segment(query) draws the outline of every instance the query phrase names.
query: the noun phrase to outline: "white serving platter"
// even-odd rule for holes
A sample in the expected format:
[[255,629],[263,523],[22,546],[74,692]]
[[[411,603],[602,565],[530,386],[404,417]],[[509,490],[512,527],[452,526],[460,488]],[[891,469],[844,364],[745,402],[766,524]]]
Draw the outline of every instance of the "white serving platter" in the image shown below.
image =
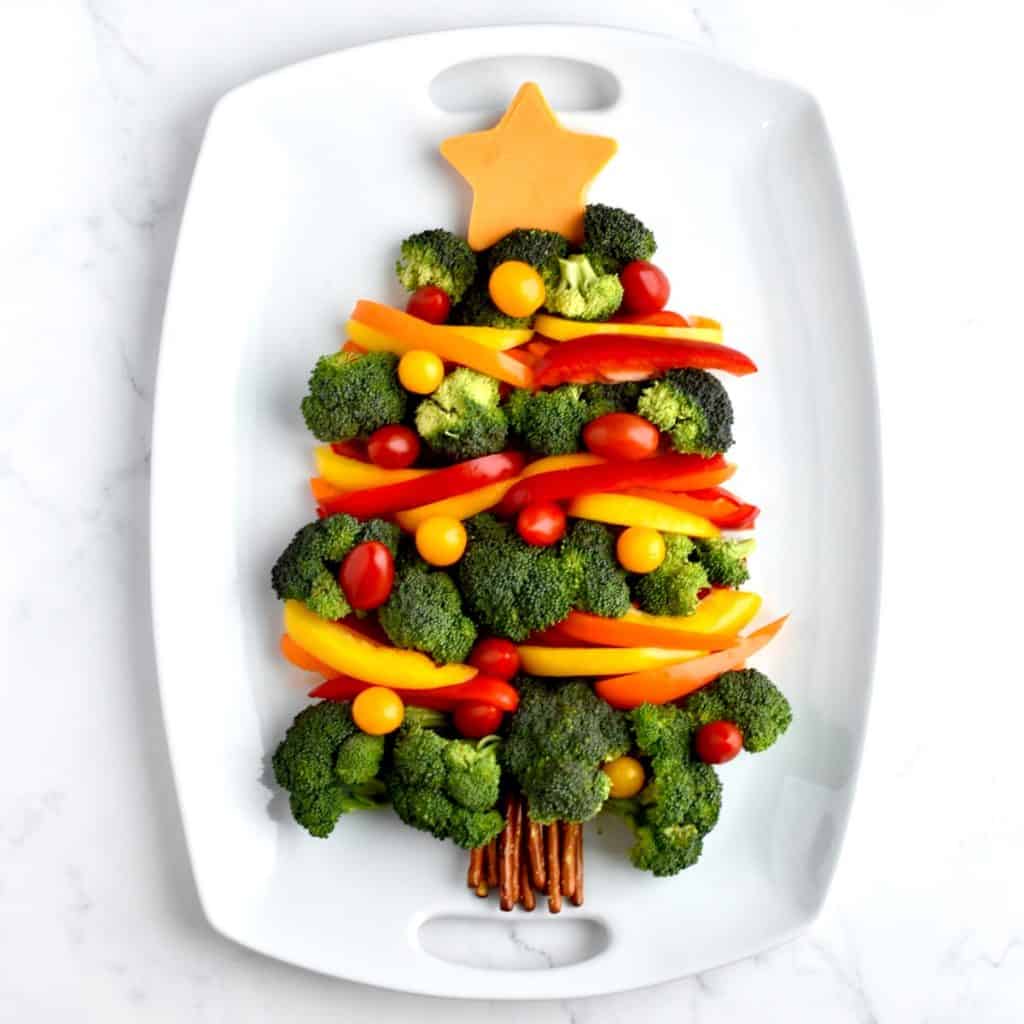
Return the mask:
[[[880,515],[878,430],[870,340],[855,251],[828,135],[818,108],[806,93],[669,38],[595,27],[520,27],[459,31],[390,40],[299,64],[242,86],[217,104],[198,162],[179,241],[160,354],[152,471],[152,586],[161,696],[179,798],[199,896],[212,926],[250,948],[327,974],[411,992],[485,998],[579,997],[657,983],[758,952],[800,932],[820,909],[839,853],[857,773],[870,688],[878,602]],[[400,825],[388,812],[351,816],[325,841],[313,840],[292,823],[267,769],[268,756],[304,698],[309,681],[277,656],[281,608],[269,589],[269,567],[298,525],[310,519],[311,444],[297,407],[314,357],[337,346],[340,326],[357,297],[400,301],[392,270],[398,241],[411,231],[441,225],[464,230],[469,193],[436,151],[443,137],[491,125],[524,76],[538,80],[569,128],[617,137],[621,150],[590,191],[592,199],[630,208],[654,228],[677,308],[723,319],[728,342],[753,356],[761,373],[728,383],[737,409],[736,490],[763,507],[751,586],[766,595],[764,617],[792,610],[791,623],[756,663],[777,680],[794,703],[795,725],[777,748],[726,765],[724,811],[698,866],[669,881],[635,872],[624,858],[629,839],[618,823],[587,827],[587,906],[551,919],[544,913],[505,915],[464,888],[465,854]],[[553,953],[540,958],[559,966],[507,970],[497,952],[513,927]],[[459,938],[437,955],[445,927]]]

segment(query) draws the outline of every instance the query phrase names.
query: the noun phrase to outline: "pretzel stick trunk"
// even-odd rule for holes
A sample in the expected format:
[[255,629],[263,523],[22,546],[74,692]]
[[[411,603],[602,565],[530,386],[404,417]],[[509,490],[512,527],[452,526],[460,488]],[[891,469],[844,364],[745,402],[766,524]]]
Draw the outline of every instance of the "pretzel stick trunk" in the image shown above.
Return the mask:
[[558,822],[545,827],[547,862],[547,891],[549,912],[555,914],[561,912],[562,898],[560,883],[560,839]]
[[529,818],[529,811],[527,806],[527,844],[530,875],[534,888],[539,892],[545,892],[547,887],[546,866],[545,861],[543,827]]
[[483,847],[477,847],[470,851],[469,867],[467,873],[467,886],[478,891],[483,880],[483,862],[484,854]]
[[521,814],[519,797],[510,793],[506,798],[505,807],[506,823],[500,838],[500,906],[503,911],[511,911],[519,897],[519,849],[521,841],[520,828]]
[[582,906],[584,901],[583,864],[583,825],[579,823],[576,827],[576,881],[572,897],[572,901],[575,906]]

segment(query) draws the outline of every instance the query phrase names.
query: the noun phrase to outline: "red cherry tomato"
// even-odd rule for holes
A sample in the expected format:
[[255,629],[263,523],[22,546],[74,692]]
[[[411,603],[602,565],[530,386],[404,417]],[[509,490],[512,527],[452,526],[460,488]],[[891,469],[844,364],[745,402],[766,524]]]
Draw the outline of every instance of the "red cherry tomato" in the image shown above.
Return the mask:
[[407,303],[406,312],[413,316],[433,324],[444,324],[448,317],[451,304],[449,295],[442,289],[436,286],[426,285],[413,292]]
[[453,717],[456,729],[463,737],[478,739],[493,734],[500,726],[504,713],[499,709],[487,704],[470,701],[463,701],[456,706]]
[[563,537],[566,527],[566,514],[561,506],[553,502],[537,502],[526,506],[518,514],[516,525],[518,534],[526,543],[537,546],[551,546]]
[[397,425],[389,425],[379,429],[370,436],[366,447],[371,461],[378,466],[389,469],[401,469],[411,466],[419,456],[420,448],[420,440],[416,433],[408,427]]
[[635,460],[647,458],[657,451],[660,441],[660,432],[652,423],[640,416],[628,413],[608,413],[593,420],[584,427],[583,438],[586,447],[595,454],[613,460]]
[[670,290],[670,284],[666,275],[655,265],[646,261],[634,261],[627,264],[619,274],[624,292],[622,305],[629,313],[654,313],[664,308],[668,301]]
[[488,638],[481,641],[474,647],[469,660],[469,664],[479,669],[481,674],[495,676],[507,680],[515,676],[519,669],[520,659],[517,647],[510,640],[499,638]]
[[714,721],[704,725],[696,732],[695,743],[697,756],[702,761],[709,764],[720,764],[730,761],[737,756],[742,747],[743,741],[742,733],[736,724],[728,721]]
[[377,608],[386,602],[390,594],[394,579],[394,563],[391,553],[384,544],[374,541],[359,544],[351,550],[342,563],[339,572],[339,581],[345,596],[354,609],[365,610]]

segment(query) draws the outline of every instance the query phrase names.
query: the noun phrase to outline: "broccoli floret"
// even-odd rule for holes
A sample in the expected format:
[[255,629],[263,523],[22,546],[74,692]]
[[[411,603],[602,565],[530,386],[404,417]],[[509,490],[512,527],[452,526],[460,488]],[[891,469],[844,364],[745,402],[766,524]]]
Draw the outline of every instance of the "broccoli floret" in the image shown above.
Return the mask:
[[459,592],[451,578],[446,572],[432,569],[417,558],[401,559],[396,569],[396,577],[389,599],[379,610],[378,621],[392,643],[399,647],[421,651],[440,663],[463,662],[468,655],[477,636],[475,624],[464,613]]
[[583,449],[582,430],[587,423],[601,415],[612,412],[629,410],[635,402],[635,388],[631,384],[615,385],[595,384],[583,386],[574,384],[567,384],[548,391],[513,390],[508,397],[504,408],[512,429],[534,453],[544,455],[567,454]]
[[495,808],[498,800],[501,772],[494,739],[489,737],[476,743],[442,738],[434,733],[414,725],[402,727],[394,746],[392,768],[388,778],[388,789],[395,811],[406,824],[432,834],[439,839],[452,839],[457,845],[469,849],[483,845],[495,837],[505,825],[502,816]]
[[586,207],[584,218],[584,250],[600,273],[617,274],[625,264],[635,260],[649,260],[656,250],[654,234],[635,216],[621,209],[601,204],[591,204]]
[[471,326],[479,326],[508,329],[519,329],[529,327],[532,317],[515,318],[503,313],[491,300],[487,286],[487,281],[478,279],[466,293],[460,303],[452,309],[449,318],[450,323]]
[[381,540],[395,553],[397,546],[398,529],[392,524],[373,519],[363,523],[351,516],[340,514],[315,521],[301,528],[277,560],[271,572],[272,587],[281,600],[301,600],[315,613],[324,618],[335,620],[347,616],[352,610],[338,582],[337,571],[338,565],[356,544],[370,540]]
[[383,738],[363,735],[352,720],[349,702],[323,701],[303,709],[296,717],[273,756],[272,761],[276,782],[289,792],[291,809],[294,819],[314,836],[325,837],[331,833],[342,813],[377,806],[384,802],[384,784],[377,776],[383,753]]
[[465,240],[444,229],[431,229],[408,236],[401,244],[400,255],[396,265],[396,273],[401,284],[410,292],[424,286],[431,285],[441,288],[448,294],[452,304],[459,302],[472,282],[477,268],[476,255]]
[[501,755],[504,765],[516,780],[528,801],[531,816],[536,822],[585,821],[598,813],[610,792],[610,780],[600,767],[629,749],[629,733],[624,716],[595,695],[591,685],[583,680],[567,680],[549,685],[528,676],[517,680],[520,690],[520,705],[510,724]]
[[520,261],[528,264],[540,273],[546,288],[554,288],[559,278],[558,260],[569,253],[569,241],[557,232],[535,229],[516,229],[500,240],[483,254],[483,262],[488,275],[501,263],[507,261]]
[[447,375],[436,391],[420,403],[415,414],[416,429],[430,448],[453,461],[462,461],[501,451],[505,445],[509,426],[504,413],[499,407],[499,386],[495,379],[473,370],[462,367]]
[[301,410],[307,426],[316,438],[327,443],[367,437],[380,427],[401,422],[406,413],[407,395],[397,379],[398,357],[388,352],[372,352],[361,355],[349,352],[340,352],[319,358],[310,376],[308,393],[301,403]]
[[674,448],[680,452],[709,456],[726,451],[732,444],[733,407],[725,388],[715,376],[704,370],[690,368],[671,371],[663,378],[645,389],[640,396],[637,405],[637,412],[669,435]]
[[555,286],[547,290],[544,305],[550,312],[572,319],[588,321],[606,320],[622,305],[623,287],[618,277],[613,273],[598,274],[587,256],[580,254],[559,260],[560,276]]
[[773,745],[788,728],[792,719],[792,709],[786,697],[764,674],[754,669],[726,672],[712,683],[688,697],[682,706],[695,728],[713,721],[730,721],[736,724],[743,735],[743,746],[749,752],[760,752]]
[[749,571],[747,565],[747,558],[755,548],[754,538],[731,540],[717,537],[695,539],[692,557],[702,565],[711,585],[732,588],[739,587],[749,579]]
[[481,514],[467,521],[468,545],[459,565],[458,580],[467,608],[477,623],[496,635],[522,643],[532,632],[545,629],[564,618],[572,608],[581,583],[581,572],[579,559],[564,557],[562,545],[543,547],[529,545],[520,539],[511,527],[487,514]]
[[648,760],[648,783],[636,797],[609,801],[606,808],[623,816],[634,830],[635,842],[630,854],[633,865],[661,877],[673,875],[695,863],[702,852],[702,837],[717,824],[721,803],[721,784],[711,766],[693,760],[691,756],[691,724],[688,716],[673,705],[655,706],[646,703],[628,714],[637,751]]
[[632,586],[633,595],[644,611],[657,615],[685,616],[693,614],[696,609],[700,592],[710,585],[702,564],[689,560],[694,548],[693,542],[683,535],[665,534],[666,556],[662,564],[650,573],[634,578]]
[[595,521],[575,520],[566,535],[567,552],[580,560],[582,582],[576,597],[576,607],[586,612],[610,618],[619,618],[630,609],[630,592],[626,575],[619,564],[615,550],[615,539],[611,529]]

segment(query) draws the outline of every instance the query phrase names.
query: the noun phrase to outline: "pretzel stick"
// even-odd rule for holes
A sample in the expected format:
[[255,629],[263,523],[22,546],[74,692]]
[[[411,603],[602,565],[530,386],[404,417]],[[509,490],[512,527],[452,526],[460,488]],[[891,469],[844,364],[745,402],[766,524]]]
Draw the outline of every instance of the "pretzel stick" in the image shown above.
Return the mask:
[[576,825],[569,822],[560,822],[560,828],[562,845],[560,870],[561,876],[561,894],[566,897],[572,897],[575,889],[576,874],[575,857],[576,853],[575,832]]
[[584,901],[583,866],[583,829],[582,824],[576,825],[576,879],[572,901],[575,906],[582,906]]
[[533,885],[540,892],[545,892],[547,885],[544,850],[543,827],[529,818],[529,810],[527,806],[527,845],[530,873]]
[[488,889],[497,888],[499,881],[498,870],[497,842],[493,838],[485,848],[485,879]]
[[483,879],[483,847],[478,847],[470,850],[469,865],[467,873],[467,886],[472,889],[478,889]]
[[510,813],[512,820],[512,832],[510,840],[511,850],[511,898],[513,905],[519,901],[521,865],[522,831],[523,810],[521,796],[515,795],[509,799]]
[[520,901],[524,910],[531,912],[536,908],[536,897],[531,883],[528,859],[526,852],[526,845],[527,833],[523,829],[520,856]]
[[518,888],[519,800],[515,794],[508,794],[505,803],[505,826],[500,836],[500,906],[503,911],[511,911],[518,899]]
[[559,824],[555,823],[545,827],[547,860],[547,890],[549,913],[560,913],[562,902],[560,883]]

